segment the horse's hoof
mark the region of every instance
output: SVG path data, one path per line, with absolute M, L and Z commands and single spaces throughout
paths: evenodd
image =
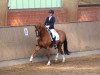
M 65 60 L 65 59 L 63 59 L 62 61 L 64 64 Z
M 55 62 L 57 62 L 57 59 L 55 59 Z
M 62 60 L 63 64 L 65 61 L 66 60 Z
M 47 64 L 47 66 L 50 66 L 50 64 Z
M 32 59 L 28 60 L 32 63 Z
M 30 63 L 33 63 L 31 62 L 33 61 L 29 60 Z
M 56 64 L 57 60 L 55 60 L 55 62 Z
M 62 61 L 63 64 L 65 61 Z
M 47 64 L 47 66 L 50 66 L 50 60 Z
M 29 62 L 32 63 L 32 61 Z

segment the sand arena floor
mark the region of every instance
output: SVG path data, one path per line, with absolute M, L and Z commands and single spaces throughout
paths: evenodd
M 67 58 L 65 63 L 62 63 L 61 60 L 57 61 L 56 64 L 53 60 L 51 66 L 46 66 L 45 63 L 46 65 L 46 61 L 37 63 L 30 63 L 21 65 L 17 65 L 13 66 L 0 68 L 0 75 L 100 75 L 100 56 L 99 54 L 97 55 L 91 55 L 84 57 L 79 57 Z

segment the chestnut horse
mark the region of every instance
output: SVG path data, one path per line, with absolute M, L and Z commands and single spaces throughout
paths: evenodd
M 43 48 L 47 49 L 47 53 L 48 61 L 47 65 L 50 65 L 50 58 L 51 52 L 50 48 L 54 47 L 52 46 L 52 42 L 51 39 L 50 34 L 45 26 L 39 25 L 35 26 L 36 30 L 35 29 L 36 35 L 37 39 L 38 37 L 37 42 L 38 42 L 37 49 L 35 50 L 33 50 L 33 52 L 30 58 L 31 63 L 34 55 L 35 54 L 42 48 Z M 65 61 L 64 53 L 65 54 L 69 55 L 69 52 L 67 47 L 67 43 L 66 34 L 65 35 L 64 31 L 58 30 L 56 30 L 59 35 L 60 39 L 57 43 L 57 46 L 58 52 L 55 58 L 55 61 L 59 60 L 58 59 L 58 55 L 61 54 L 62 54 L 62 58 L 63 58 L 62 62 L 66 62 Z M 64 48 L 62 50 L 62 44 Z

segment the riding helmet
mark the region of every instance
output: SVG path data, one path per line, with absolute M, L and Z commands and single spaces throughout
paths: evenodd
M 49 10 L 48 14 L 49 13 L 50 13 L 54 14 L 54 10 Z

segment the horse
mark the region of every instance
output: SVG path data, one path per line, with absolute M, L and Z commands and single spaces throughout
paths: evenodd
M 52 42 L 51 39 L 50 34 L 45 26 L 41 25 L 35 25 L 36 31 L 35 29 L 36 36 L 38 39 L 37 38 L 38 45 L 37 45 L 35 50 L 33 50 L 33 52 L 31 56 L 29 61 L 32 62 L 32 60 L 35 54 L 39 51 L 40 51 L 41 48 L 43 48 L 47 49 L 47 56 L 48 60 L 47 65 L 50 65 L 51 64 L 50 60 L 51 50 L 50 48 L 54 47 L 52 46 Z M 61 54 L 63 59 L 62 62 L 65 62 L 65 56 L 63 55 L 67 55 L 65 54 L 69 55 L 68 47 L 67 46 L 67 40 L 65 32 L 61 30 L 56 29 L 56 30 L 59 35 L 60 39 L 57 43 L 57 47 L 58 51 L 55 58 L 55 63 L 58 59 L 58 55 Z M 63 45 L 63 50 L 62 48 Z

